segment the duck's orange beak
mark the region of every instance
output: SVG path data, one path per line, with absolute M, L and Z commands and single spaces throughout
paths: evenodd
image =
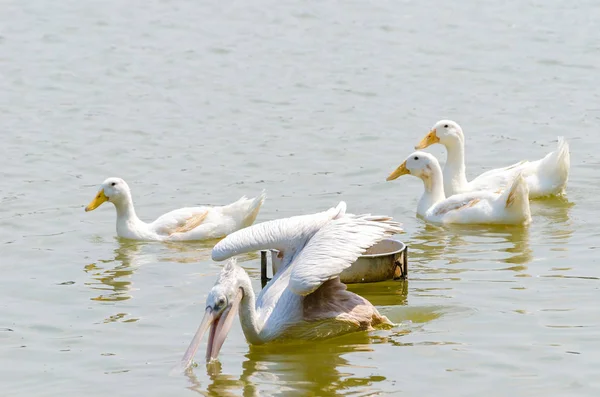
M 241 288 L 234 299 L 225 309 L 218 313 L 214 312 L 212 308 L 208 307 L 206 309 L 205 314 L 199 327 L 189 346 L 177 367 L 172 371 L 183 372 L 189 368 L 195 355 L 204 334 L 210 326 L 209 338 L 206 353 L 206 361 L 208 362 L 217 358 L 220 350 L 231 328 L 235 314 L 238 310 L 243 294 Z
M 415 146 L 415 149 L 420 150 L 418 149 L 423 149 L 433 144 L 441 142 L 440 141 L 440 140 L 436 133 L 436 129 L 433 129 L 423 138 L 417 146 Z
M 389 175 L 386 179 L 386 181 L 389 181 L 394 180 L 403 175 L 410 174 L 410 172 L 406 167 L 406 161 L 404 161 L 400 166 Z
M 86 212 L 91 211 L 95 209 L 105 202 L 108 201 L 108 197 L 105 194 L 103 189 L 101 189 L 96 196 L 88 205 L 85 209 Z

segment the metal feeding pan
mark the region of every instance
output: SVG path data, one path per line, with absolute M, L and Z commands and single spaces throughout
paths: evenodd
M 398 240 L 390 239 L 384 239 L 371 247 L 348 268 L 340 274 L 340 280 L 344 283 L 348 284 L 355 283 L 364 283 L 384 281 L 392 279 L 397 280 L 406 278 L 408 271 L 408 249 L 406 245 Z M 269 251 L 271 254 L 271 262 L 272 274 L 276 274 L 282 258 L 278 258 L 279 251 L 276 250 L 261 250 L 261 283 L 263 288 L 270 279 L 267 276 L 267 256 Z

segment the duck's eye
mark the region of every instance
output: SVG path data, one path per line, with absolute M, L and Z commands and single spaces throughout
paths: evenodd
M 111 186 L 115 186 L 116 184 L 116 182 L 113 182 L 112 181 Z
M 445 123 L 444 128 L 448 128 L 449 126 L 450 125 L 446 124 Z
M 419 160 L 419 157 L 418 156 L 414 156 L 414 160 Z

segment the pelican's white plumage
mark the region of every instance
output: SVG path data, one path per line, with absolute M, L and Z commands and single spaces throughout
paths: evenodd
M 139 219 L 134 208 L 130 188 L 123 179 L 111 177 L 103 182 L 96 196 L 84 210 L 90 211 L 95 209 L 106 201 L 113 203 L 117 212 L 116 230 L 119 237 L 137 240 L 162 241 L 204 240 L 220 238 L 240 229 L 251 225 L 255 220 L 266 197 L 264 190 L 257 198 L 249 199 L 244 196 L 234 203 L 223 206 L 212 206 L 188 207 L 175 210 L 162 215 L 153 222 L 147 223 Z
M 444 188 L 447 197 L 457 194 L 481 190 L 495 190 L 502 189 L 514 179 L 517 173 L 521 173 L 527 182 L 530 199 L 552 195 L 560 195 L 564 193 L 569 176 L 570 160 L 569 145 L 563 137 L 559 137 L 557 150 L 549 153 L 542 159 L 535 161 L 522 161 L 503 168 L 494 169 L 483 173 L 471 181 L 467 181 L 465 169 L 465 156 L 464 152 L 465 140 L 463 130 L 456 122 L 449 120 L 439 120 L 414 149 L 423 149 L 435 143 L 439 143 L 445 146 L 447 151 L 447 160 L 443 170 Z
M 459 224 L 528 224 L 531 219 L 527 184 L 521 174 L 517 174 L 503 192 L 479 191 L 457 194 L 447 198 L 444 193 L 441 168 L 438 161 L 432 154 L 418 151 L 413 153 L 394 171 L 388 176 L 387 180 L 393 180 L 405 174 L 410 174 L 422 179 L 424 186 L 424 191 L 417 208 L 417 214 L 432 223 Z
M 246 338 L 250 344 L 260 344 L 283 339 L 320 339 L 360 330 L 368 330 L 378 325 L 391 325 L 388 319 L 380 314 L 366 299 L 346 290 L 346 286 L 339 281 L 339 274 L 353 263 L 367 249 L 388 235 L 401 232 L 400 224 L 385 216 L 355 215 L 345 213 L 346 205 L 342 201 L 337 207 L 320 213 L 271 221 L 251 226 L 230 235 L 217 244 L 213 250 L 213 260 L 224 260 L 241 253 L 263 249 L 278 249 L 282 255 L 281 266 L 272 279 L 256 297 L 252 289 L 249 277 L 244 270 L 231 261 L 226 264 L 215 285 L 208 294 L 205 317 L 182 360 L 180 369 L 187 368 L 191 362 L 204 332 L 213 324 L 209 339 L 206 359 L 216 358 L 228 330 L 235 310 L 239 306 L 240 321 Z
M 245 233 L 238 233 L 223 240 L 213 247 L 212 254 L 213 261 L 221 261 L 242 253 L 260 250 L 267 246 L 271 249 L 276 249 L 289 255 L 293 255 L 297 249 L 301 249 L 306 241 L 318 230 L 331 220 L 346 215 L 346 202 L 340 202 L 337 207 L 318 213 L 274 220 L 258 224 Z

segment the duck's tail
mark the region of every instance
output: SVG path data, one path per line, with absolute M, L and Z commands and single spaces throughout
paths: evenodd
M 569 176 L 570 164 L 570 154 L 568 142 L 562 137 L 558 137 L 558 146 L 556 150 L 546 155 L 540 162 L 538 170 L 539 180 L 547 183 L 551 186 L 550 193 L 556 194 L 560 194 L 564 193 Z
M 510 185 L 504 191 L 501 195 L 500 200 L 503 203 L 506 210 L 515 215 L 521 217 L 524 222 L 528 222 L 531 219 L 529 202 L 529 188 L 521 170 L 516 175 Z
M 260 195 L 253 199 L 246 199 L 245 206 L 246 204 L 246 210 L 244 211 L 245 215 L 243 221 L 244 228 L 253 224 L 260 210 L 260 209 L 266 198 L 266 192 L 264 188 Z

